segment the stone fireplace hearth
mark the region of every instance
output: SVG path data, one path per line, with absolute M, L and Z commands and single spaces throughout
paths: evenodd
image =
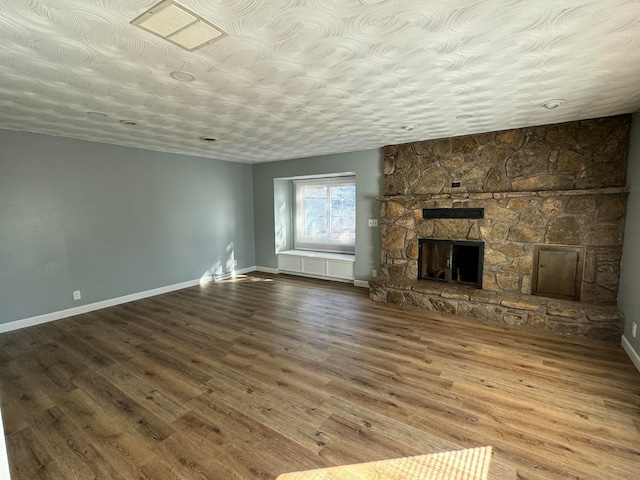
M 485 322 L 516 325 L 566 334 L 583 334 L 600 338 L 620 338 L 623 318 L 616 305 L 627 195 L 626 170 L 630 124 L 629 115 L 458 137 L 385 147 L 384 192 L 381 200 L 381 276 L 369 282 L 372 300 L 414 306 L 444 313 L 472 317 Z M 481 288 L 473 288 L 455 280 L 458 273 L 447 256 L 456 242 L 478 242 L 483 244 Z M 421 239 L 444 242 L 429 254 L 445 257 L 445 280 L 425 278 L 428 266 L 421 254 Z M 561 259 L 570 262 L 575 258 L 563 280 L 547 270 L 549 259 Z M 483 218 L 457 214 L 459 209 L 483 210 Z

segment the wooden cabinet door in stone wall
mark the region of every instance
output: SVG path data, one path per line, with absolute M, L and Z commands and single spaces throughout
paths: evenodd
M 534 245 L 534 268 L 532 280 L 532 294 L 554 298 L 579 301 L 580 299 L 585 248 L 580 247 L 568 246 Z

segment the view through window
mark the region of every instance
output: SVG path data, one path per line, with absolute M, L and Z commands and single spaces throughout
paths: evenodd
M 299 249 L 331 252 L 354 253 L 355 245 L 356 193 L 355 177 L 331 177 L 300 180 L 295 180 L 295 222 L 294 248 Z

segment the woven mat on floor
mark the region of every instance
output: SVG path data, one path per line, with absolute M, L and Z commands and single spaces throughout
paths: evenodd
M 276 480 L 487 480 L 491 455 L 491 446 L 446 452 L 351 465 L 334 467 L 316 470 L 283 474 L 279 476 Z

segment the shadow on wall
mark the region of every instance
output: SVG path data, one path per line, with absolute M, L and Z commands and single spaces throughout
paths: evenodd
M 212 280 L 215 281 L 231 278 L 235 278 L 236 274 L 236 264 L 234 247 L 234 243 L 231 242 L 227 245 L 224 257 L 220 256 L 218 258 L 204 273 L 201 277 L 200 282 L 201 284 L 206 283 Z

